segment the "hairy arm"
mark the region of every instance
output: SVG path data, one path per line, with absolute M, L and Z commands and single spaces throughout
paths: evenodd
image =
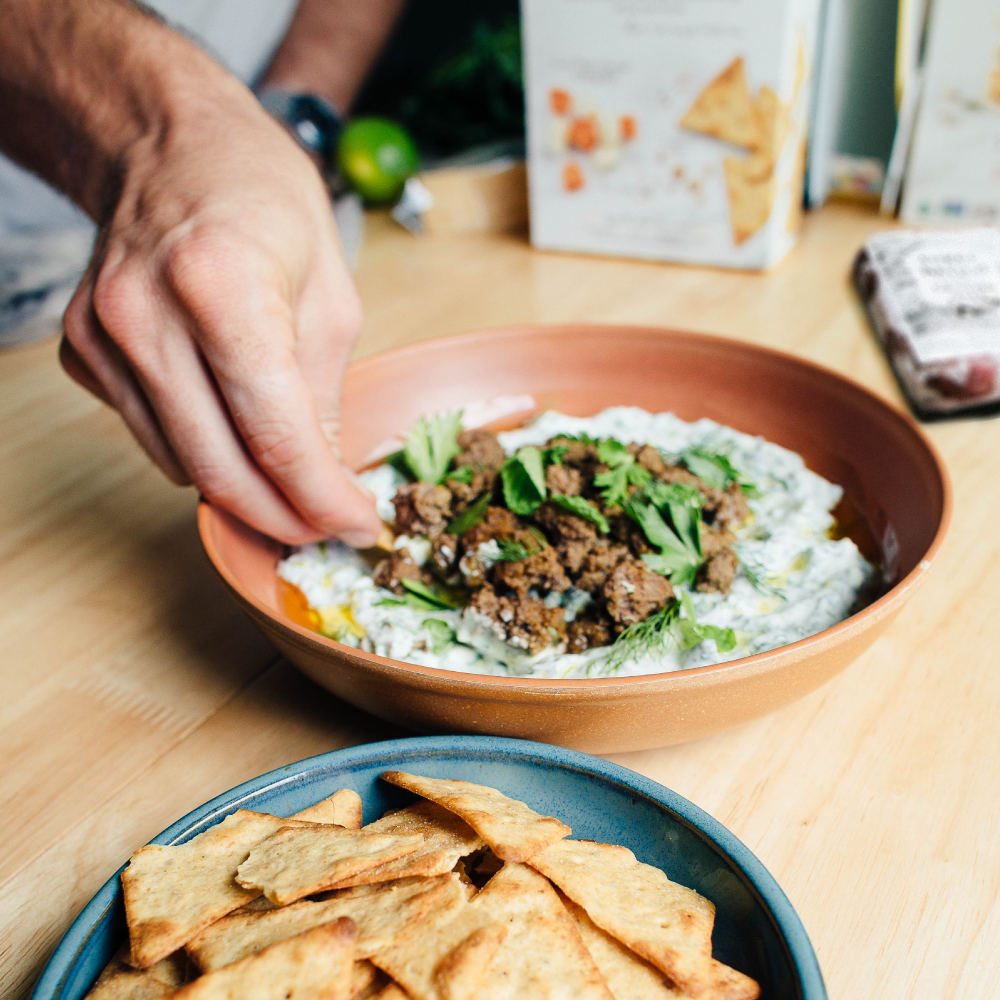
M 349 108 L 366 74 L 388 35 L 403 5 L 405 0 L 300 0 L 291 24 L 262 79 L 262 84 L 288 90 L 315 93 L 324 97 L 343 113 Z
M 125 0 L 6 0 L 0 4 L 0 148 L 77 201 L 101 227 L 91 264 L 66 313 L 61 358 L 72 377 L 120 412 L 140 444 L 176 483 L 195 483 L 205 496 L 272 536 L 294 543 L 335 534 L 356 545 L 371 544 L 380 525 L 370 496 L 357 488 L 329 448 L 335 434 L 341 375 L 360 328 L 360 307 L 340 250 L 324 186 L 310 160 L 262 110 L 248 90 L 192 44 Z

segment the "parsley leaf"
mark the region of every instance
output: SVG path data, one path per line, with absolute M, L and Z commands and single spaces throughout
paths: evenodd
M 475 472 L 472 466 L 463 466 L 451 471 L 446 474 L 446 481 L 454 480 L 466 484 L 470 484 L 474 476 Z
M 718 489 L 726 489 L 734 483 L 739 484 L 744 494 L 750 498 L 762 496 L 754 482 L 734 468 L 726 455 L 720 452 L 714 452 L 702 447 L 696 447 L 688 450 L 680 456 L 681 460 L 690 471 L 709 486 Z
M 597 445 L 598 457 L 601 462 L 611 467 L 608 472 L 595 475 L 594 485 L 603 490 L 602 499 L 606 507 L 625 506 L 629 496 L 628 487 L 632 485 L 643 488 L 653 482 L 650 473 L 635 462 L 635 458 L 622 443 L 613 439 L 606 439 Z
M 680 591 L 680 605 L 687 617 L 677 619 L 674 625 L 679 647 L 685 651 L 690 650 L 707 640 L 713 640 L 719 653 L 730 652 L 736 645 L 736 637 L 733 629 L 707 625 L 702 625 L 697 622 L 692 599 L 686 591 Z
M 506 460 L 501 470 L 501 475 L 504 497 L 509 509 L 519 515 L 526 516 L 534 513 L 545 498 L 546 494 L 545 478 L 541 452 L 536 446 L 527 446 L 522 448 L 513 456 Z
M 568 450 L 568 445 L 563 444 L 559 444 L 551 447 L 543 448 L 542 451 L 544 465 L 556 465 L 561 466 L 563 457 Z
M 701 498 L 697 491 L 682 484 L 667 484 L 656 483 L 632 496 L 625 505 L 626 513 L 640 525 L 649 542 L 661 551 L 655 554 L 649 553 L 642 555 L 643 561 L 654 571 L 670 578 L 675 585 L 692 583 L 702 562 L 702 553 L 700 535 L 700 514 Z M 673 528 L 665 521 L 661 511 L 668 512 Z
M 454 630 L 443 619 L 429 618 L 423 621 L 422 627 L 429 635 L 431 640 L 430 647 L 431 653 L 440 654 L 456 637 Z
M 474 526 L 484 520 L 492 497 L 491 492 L 486 492 L 474 503 L 470 505 L 449 524 L 446 529 L 447 533 L 458 536 L 462 535 Z
M 549 499 L 560 507 L 575 515 L 596 525 L 601 532 L 605 534 L 609 532 L 609 526 L 603 514 L 591 503 L 581 496 L 571 496 L 560 494 L 552 494 Z
M 406 436 L 403 452 L 407 465 L 420 482 L 441 483 L 445 478 L 450 462 L 460 451 L 457 439 L 461 429 L 462 410 L 458 410 L 444 415 L 418 418 Z

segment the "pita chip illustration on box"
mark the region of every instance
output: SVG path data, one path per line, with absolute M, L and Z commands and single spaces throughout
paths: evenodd
M 537 247 L 753 269 L 772 267 L 793 247 L 801 218 L 809 76 L 820 0 L 732 0 L 721 13 L 714 4 L 690 2 L 636 7 L 609 0 L 523 0 L 528 118 L 529 177 L 532 243 Z

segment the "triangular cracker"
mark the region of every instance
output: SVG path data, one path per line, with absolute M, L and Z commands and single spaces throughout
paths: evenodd
M 372 834 L 325 824 L 304 824 L 283 828 L 256 847 L 236 872 L 236 882 L 247 889 L 263 891 L 267 898 L 282 907 L 304 896 L 325 890 L 365 869 L 391 861 L 418 848 L 423 841 L 421 835 L 401 836 Z
M 471 1000 L 507 932 L 505 927 L 483 911 L 473 909 L 472 904 L 465 903 L 457 910 L 450 905 L 431 908 L 417 924 L 413 925 L 390 946 L 372 955 L 372 962 L 388 974 L 414 1000 Z
M 187 946 L 188 954 L 203 972 L 215 970 L 311 928 L 344 917 L 351 917 L 357 928 L 355 959 L 367 959 L 375 950 L 388 946 L 395 937 L 433 905 L 444 906 L 446 898 L 451 898 L 456 909 L 466 899 L 457 875 L 450 874 L 433 879 L 415 879 L 403 884 L 380 884 L 379 891 L 360 896 L 341 896 L 318 902 L 305 900 L 266 912 L 231 915 L 211 925 L 190 941 Z
M 172 995 L 177 1000 L 350 1000 L 355 932 L 353 921 L 343 918 L 280 942 L 260 952 L 200 977 Z
M 730 218 L 734 241 L 738 245 L 742 244 L 766 224 L 771 214 L 777 191 L 777 183 L 763 157 L 750 157 L 746 158 L 726 157 L 723 162 L 729 198 Z
M 415 851 L 387 864 L 366 870 L 337 884 L 335 888 L 372 883 L 414 876 L 430 877 L 452 871 L 459 859 L 485 846 L 485 842 L 471 827 L 455 814 L 433 802 L 425 801 L 396 811 L 363 828 L 368 833 L 402 835 L 421 834 L 425 841 Z
M 564 997 L 576 1000 L 615 1000 L 584 944 L 574 922 L 547 879 L 525 865 L 508 863 L 487 884 L 470 905 L 506 926 L 508 932 L 475 994 L 476 1000 L 527 1000 L 534 998 Z
M 126 948 L 111 960 L 87 995 L 86 1000 L 161 1000 L 173 994 L 174 990 L 147 972 L 133 968 L 124 961 L 128 953 Z
M 187 843 L 179 846 L 147 845 L 136 852 L 121 877 L 131 944 L 131 963 L 140 968 L 148 968 L 178 949 L 204 927 L 259 895 L 259 891 L 238 886 L 234 880 L 237 868 L 247 857 L 251 849 L 293 821 L 247 810 L 239 810 Z
M 584 943 L 616 1000 L 692 1000 L 692 994 L 674 986 L 661 972 L 611 935 L 595 925 L 584 909 L 560 893 L 561 900 L 574 919 Z M 709 986 L 698 996 L 697 1000 L 756 1000 L 760 992 L 757 982 L 714 960 L 712 961 L 713 978 Z
M 554 818 L 540 816 L 522 802 L 507 797 L 496 789 L 459 780 L 427 778 L 396 771 L 383 773 L 383 779 L 435 802 L 459 816 L 487 842 L 497 856 L 505 861 L 523 862 L 548 845 L 569 835 L 572 829 Z
M 379 992 L 370 999 L 372 1000 L 413 1000 L 397 983 L 389 983 Z
M 317 823 L 334 824 L 352 830 L 360 829 L 362 825 L 362 804 L 360 796 L 352 790 L 344 788 L 335 792 L 330 796 L 293 815 L 292 819 Z
M 780 155 L 788 133 L 789 123 L 789 110 L 774 90 L 766 85 L 761 87 L 756 103 L 760 118 L 760 141 L 757 151 L 768 165 L 772 170 Z
M 638 862 L 633 853 L 624 847 L 584 841 L 561 841 L 530 859 L 530 864 L 553 882 L 570 898 L 583 907 L 594 922 L 665 973 L 675 984 L 695 994 L 701 993 L 712 980 L 711 934 L 714 921 L 714 905 L 692 890 L 670 881 L 661 870 Z
M 761 115 L 752 100 L 747 86 L 742 57 L 737 57 L 728 67 L 707 85 L 680 121 L 681 126 L 689 130 L 712 136 L 749 149 L 757 149 L 761 140 Z
M 350 1000 L 362 1000 L 379 992 L 385 981 L 384 975 L 368 960 L 355 961 L 353 965 L 350 984 Z

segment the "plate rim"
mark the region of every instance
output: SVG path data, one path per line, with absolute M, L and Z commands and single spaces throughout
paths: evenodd
M 276 768 L 231 788 L 190 811 L 148 842 L 154 844 L 181 843 L 196 833 L 199 826 L 212 826 L 221 811 L 232 812 L 244 798 L 268 788 L 306 783 L 306 776 L 314 772 L 344 770 L 354 763 L 372 764 L 373 759 L 411 754 L 493 753 L 508 758 L 539 758 L 562 769 L 573 770 L 634 791 L 657 804 L 729 859 L 766 911 L 797 975 L 801 1000 L 829 1000 L 815 951 L 798 913 L 774 877 L 750 849 L 718 820 L 677 792 L 645 776 L 599 757 L 555 745 L 513 738 L 474 735 L 411 737 L 352 746 L 329 751 Z M 49 958 L 30 996 L 31 1000 L 46 1000 L 61 996 L 67 979 L 99 923 L 115 903 L 120 892 L 119 878 L 128 861 L 103 884 L 70 925 Z

